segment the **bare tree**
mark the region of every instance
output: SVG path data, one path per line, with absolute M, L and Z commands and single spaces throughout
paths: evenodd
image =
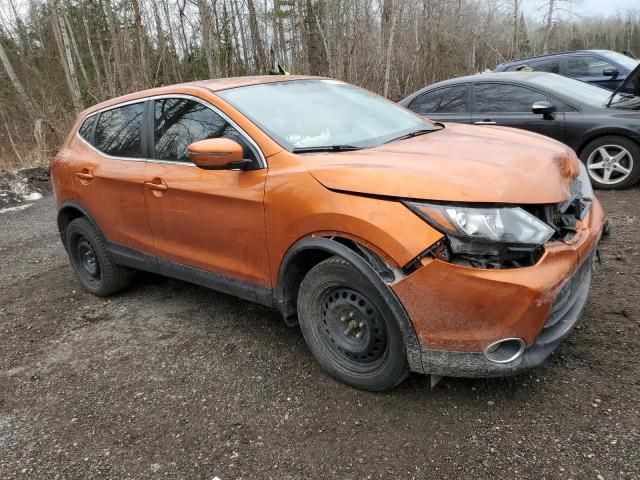
M 11 82 L 27 112 L 32 120 L 36 119 L 35 109 L 20 80 L 16 74 L 4 48 L 0 40 L 0 60 Z

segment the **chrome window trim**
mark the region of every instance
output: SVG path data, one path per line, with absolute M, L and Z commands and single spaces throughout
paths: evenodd
M 82 123 L 90 117 L 112 109 L 153 100 L 161 99 L 180 98 L 191 100 L 200 103 L 220 116 L 239 132 L 242 137 L 250 144 L 257 153 L 258 158 L 259 168 L 268 168 L 267 160 L 262 151 L 254 140 L 234 121 L 225 113 L 218 108 L 201 98 L 192 95 L 177 93 L 175 94 L 164 94 L 140 98 L 102 108 L 85 116 Z M 195 167 L 195 164 L 188 162 L 165 160 L 161 160 L 149 158 L 118 157 L 109 155 L 93 146 L 85 139 L 79 135 L 79 127 L 75 135 L 95 151 L 101 155 L 113 160 L 142 161 Z

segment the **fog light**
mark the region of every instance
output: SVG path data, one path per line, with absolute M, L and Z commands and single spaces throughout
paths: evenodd
M 519 338 L 505 338 L 492 343 L 484 349 L 483 353 L 488 360 L 494 363 L 503 364 L 512 362 L 518 359 L 524 352 L 526 345 L 523 339 Z

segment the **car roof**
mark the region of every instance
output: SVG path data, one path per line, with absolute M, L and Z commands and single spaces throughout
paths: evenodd
M 448 84 L 459 83 L 475 82 L 489 80 L 501 80 L 524 81 L 540 76 L 551 75 L 555 74 L 548 72 L 541 72 L 533 71 L 535 72 L 516 71 L 514 72 L 493 72 L 481 73 L 459 77 L 454 77 L 431 85 L 425 88 L 430 88 L 436 86 Z
M 96 104 L 80 113 L 80 116 L 85 116 L 94 112 L 108 107 L 149 97 L 161 95 L 185 93 L 185 91 L 197 89 L 203 89 L 214 92 L 223 90 L 233 88 L 262 84 L 310 79 L 326 79 L 326 77 L 321 77 L 297 75 L 264 75 L 262 76 L 253 76 L 233 77 L 201 80 L 158 87 L 139 91 L 113 98 L 109 100 Z
M 499 64 L 498 67 L 516 64 L 529 61 L 530 60 L 549 58 L 574 54 L 579 53 L 596 53 L 605 54 L 612 51 L 611 50 L 599 49 L 590 49 L 586 50 L 578 50 L 559 52 L 544 54 L 512 60 Z
M 398 102 L 400 105 L 407 106 L 417 97 L 425 93 L 434 89 L 446 86 L 475 82 L 494 81 L 510 81 L 527 83 L 530 79 L 542 76 L 557 75 L 549 72 L 537 72 L 515 71 L 513 72 L 495 72 L 479 73 L 467 76 L 455 77 L 432 84 L 414 92 Z

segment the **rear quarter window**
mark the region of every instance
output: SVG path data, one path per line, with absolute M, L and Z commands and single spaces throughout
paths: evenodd
M 96 115 L 92 115 L 84 120 L 77 133 L 84 139 L 91 143 L 93 142 L 91 136 L 96 119 Z
M 101 113 L 96 126 L 94 138 L 94 144 L 96 148 L 110 156 L 133 158 L 143 158 L 141 136 L 144 113 L 144 103 L 136 103 L 120 107 L 112 108 Z

